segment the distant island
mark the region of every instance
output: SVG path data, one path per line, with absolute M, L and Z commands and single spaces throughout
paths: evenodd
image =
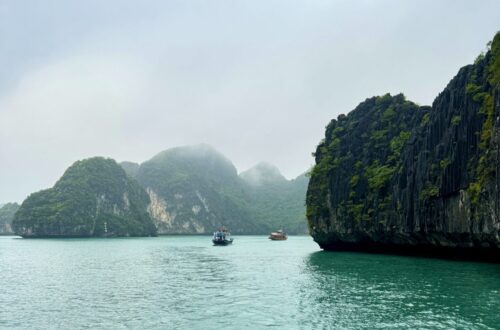
M 110 236 L 156 236 L 156 228 L 147 210 L 149 202 L 149 197 L 139 184 L 127 175 L 123 169 L 113 160 L 100 157 L 96 157 L 76 162 L 66 170 L 64 174 L 52 188 L 33 193 L 24 201 L 15 215 L 12 224 L 15 233 L 24 237 L 87 237 Z
M 497 32 L 486 54 L 479 55 L 474 64 L 463 67 L 434 101 L 431 107 L 418 105 L 408 100 L 401 94 L 393 96 L 388 94 L 367 99 L 346 115 L 341 115 L 328 124 L 324 139 L 318 146 L 315 153 L 316 164 L 312 171 L 307 194 L 307 216 L 310 233 L 324 250 L 358 250 L 374 252 L 409 253 L 433 255 L 449 255 L 460 257 L 500 259 L 500 36 Z
M 24 237 L 73 237 L 150 236 L 161 234 L 209 234 L 222 225 L 229 227 L 235 234 L 267 234 L 271 231 L 283 227 L 291 234 L 307 234 L 305 215 L 305 195 L 309 179 L 302 175 L 293 180 L 288 180 L 271 164 L 261 163 L 239 175 L 233 163 L 208 144 L 168 149 L 140 165 L 129 161 L 118 164 L 113 160 L 97 157 L 78 161 L 69 168 L 53 188 L 31 194 L 11 216 L 12 228 L 15 233 Z
M 19 208 L 19 204 L 15 203 L 8 203 L 0 205 L 0 235 L 10 235 L 14 234 L 12 227 L 12 222 L 15 214 Z

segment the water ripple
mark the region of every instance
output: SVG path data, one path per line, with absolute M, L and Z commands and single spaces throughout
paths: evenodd
M 0 279 L 2 286 L 0 293 L 0 328 L 23 328 L 36 329 L 59 328 L 83 329 L 90 328 L 115 329 L 141 328 L 216 329 L 229 327 L 243 329 L 281 328 L 286 329 L 414 329 L 447 329 L 451 328 L 492 329 L 500 324 L 500 265 L 360 254 L 321 252 L 309 237 L 293 237 L 283 242 L 272 242 L 263 237 L 236 237 L 235 245 L 221 248 L 210 246 L 210 237 L 163 237 L 142 239 L 28 240 L 0 237 Z

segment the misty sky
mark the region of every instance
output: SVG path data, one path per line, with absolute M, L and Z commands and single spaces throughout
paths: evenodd
M 429 104 L 461 67 L 473 61 L 500 27 L 500 1 L 255 1 L 122 1 L 47 1 L 0 0 L 0 202 L 22 201 L 29 193 L 52 186 L 70 164 L 79 159 L 97 155 L 138 162 L 145 161 L 160 151 L 175 146 L 202 143 L 211 144 L 232 160 L 240 172 L 260 161 L 267 161 L 277 165 L 288 178 L 298 176 L 313 164 L 311 153 L 324 134 L 324 128 L 331 119 L 354 108 L 358 103 L 373 95 L 403 92 L 409 99 L 421 104 Z

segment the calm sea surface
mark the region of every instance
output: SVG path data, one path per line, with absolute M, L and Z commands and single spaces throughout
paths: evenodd
M 214 247 L 207 236 L 169 236 L 154 238 L 98 239 L 24 239 L 0 236 L 0 328 L 63 329 L 87 328 L 240 329 L 280 328 L 287 329 L 385 328 L 474 329 L 500 328 L 500 265 L 393 256 L 321 252 L 310 237 L 290 237 L 288 241 L 274 242 L 262 236 L 236 236 L 233 246 Z

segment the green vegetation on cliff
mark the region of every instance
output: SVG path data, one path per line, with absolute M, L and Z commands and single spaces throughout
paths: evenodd
M 260 163 L 239 175 L 245 181 L 250 197 L 250 207 L 254 219 L 258 219 L 262 227 L 272 230 L 282 228 L 289 233 L 298 234 L 303 234 L 307 232 L 307 227 L 305 217 L 305 196 L 308 183 L 308 179 L 305 175 L 301 175 L 293 180 L 286 180 L 277 168 L 272 165 L 264 163 Z
M 255 234 L 265 234 L 283 225 L 291 233 L 306 233 L 304 197 L 307 185 L 307 178 L 287 181 L 274 166 L 260 164 L 238 176 L 236 169 L 230 160 L 208 145 L 196 145 L 166 150 L 140 165 L 136 177 L 138 181 L 147 191 L 151 200 L 149 211 L 154 220 L 159 232 L 163 234 L 176 233 L 209 233 L 222 225 L 228 226 L 234 233 Z
M 13 228 L 17 234 L 27 237 L 138 236 L 145 236 L 158 234 L 203 234 L 210 233 L 221 225 L 228 226 L 234 233 L 247 234 L 266 234 L 283 226 L 289 233 L 306 234 L 304 197 L 308 181 L 303 175 L 295 180 L 286 180 L 274 166 L 261 164 L 238 176 L 236 169 L 228 159 L 207 144 L 166 150 L 140 165 L 130 162 L 123 162 L 119 165 L 113 160 L 98 157 L 76 162 L 68 169 L 53 188 L 31 194 L 22 204 L 13 221 Z
M 248 206 L 248 197 L 240 183 L 236 169 L 230 161 L 210 146 L 206 145 L 173 148 L 160 153 L 148 161 L 141 164 L 137 174 L 137 180 L 146 190 L 149 194 L 151 201 L 149 209 L 160 233 L 209 233 L 222 225 L 227 226 L 236 233 L 245 232 L 257 232 L 259 228 L 246 210 Z
M 495 157 L 494 152 L 487 152 L 492 148 L 498 148 L 499 141 L 493 139 L 494 133 L 500 123 L 495 118 L 495 111 L 494 98 L 499 99 L 500 81 L 500 33 L 497 33 L 493 41 L 487 45 L 490 49 L 486 55 L 481 54 L 476 60 L 470 74 L 466 88 L 466 94 L 471 97 L 473 101 L 480 105 L 479 112 L 485 116 L 481 131 L 477 133 L 480 137 L 479 146 L 482 152 L 476 167 L 473 170 L 472 176 L 476 179 L 469 184 L 469 192 L 472 196 L 474 204 L 478 204 L 479 196 L 496 174 L 499 159 Z
M 474 64 L 463 67 L 434 101 L 431 107 L 421 107 L 406 100 L 403 95 L 373 97 L 363 102 L 353 111 L 330 122 L 326 129 L 325 138 L 318 146 L 315 154 L 316 164 L 312 170 L 307 195 L 307 216 L 311 233 L 316 241 L 326 248 L 347 244 L 380 244 L 391 245 L 489 248 L 500 247 L 500 188 L 500 36 L 497 32 L 486 54 L 479 55 Z
M 138 170 L 140 165 L 136 163 L 127 161 L 125 161 L 118 164 L 123 168 L 123 169 L 126 173 L 128 175 L 132 178 L 136 178 Z
M 97 157 L 75 162 L 64 174 L 52 188 L 33 193 L 24 201 L 15 216 L 13 223 L 14 230 L 17 234 L 27 237 L 59 237 L 112 236 L 148 236 L 156 234 L 156 230 L 152 221 L 147 212 L 148 196 L 140 186 L 126 175 L 124 171 L 114 160 Z
M 367 99 L 348 115 L 341 115 L 327 126 L 325 140 L 319 145 L 315 154 L 317 165 L 311 170 L 311 179 L 307 201 L 307 214 L 310 218 L 318 215 L 329 217 L 330 205 L 337 208 L 337 212 L 358 221 L 365 220 L 384 221 L 387 217 L 391 195 L 389 184 L 394 174 L 401 170 L 401 152 L 410 137 L 412 127 L 421 123 L 425 110 L 420 109 L 416 104 L 406 100 L 403 94 L 393 96 L 387 94 L 383 96 Z M 329 194 L 330 185 L 335 185 L 335 193 Z

